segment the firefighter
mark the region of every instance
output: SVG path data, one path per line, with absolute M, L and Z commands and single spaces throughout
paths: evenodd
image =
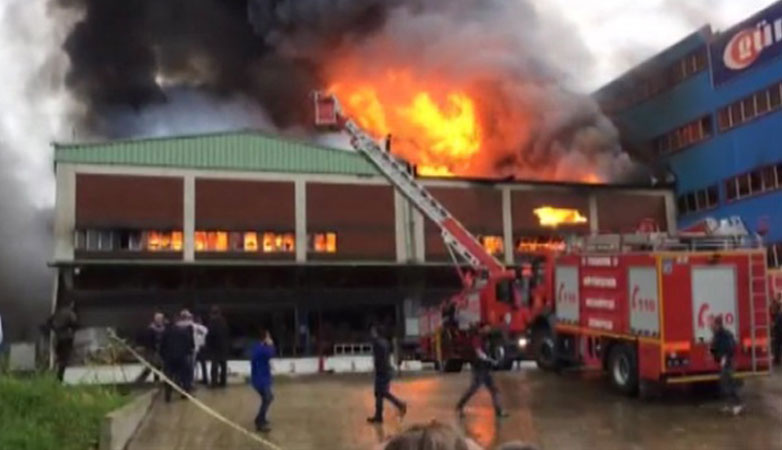
M 71 302 L 59 310 L 49 318 L 46 325 L 48 330 L 54 333 L 55 345 L 56 376 L 59 381 L 63 381 L 65 371 L 72 352 L 75 334 L 79 326 L 75 302 Z
M 712 354 L 720 366 L 720 385 L 722 395 L 728 403 L 722 410 L 737 415 L 744 409 L 738 394 L 738 387 L 734 375 L 734 370 L 733 359 L 736 347 L 736 342 L 733 333 L 723 325 L 723 316 L 719 315 L 714 318 L 712 326 L 713 337 L 711 347 Z
M 254 421 L 255 425 L 257 431 L 266 432 L 270 431 L 267 415 L 268 410 L 274 398 L 272 391 L 272 380 L 270 360 L 275 354 L 274 344 L 268 331 L 261 329 L 259 335 L 261 340 L 255 344 L 252 351 L 251 362 L 251 379 L 253 387 L 261 398 L 261 404 Z
M 407 404 L 390 393 L 390 385 L 393 372 L 390 362 L 390 345 L 388 340 L 383 337 L 380 328 L 375 325 L 370 328 L 370 335 L 373 349 L 374 375 L 375 414 L 367 419 L 368 423 L 379 424 L 383 422 L 383 400 L 386 399 L 393 403 L 398 410 L 401 417 L 404 417 L 407 411 Z
M 485 386 L 489 390 L 494 408 L 497 417 L 507 417 L 508 415 L 502 408 L 499 399 L 499 392 L 493 379 L 491 371 L 500 362 L 489 356 L 491 352 L 491 327 L 485 323 L 481 323 L 478 328 L 478 332 L 473 338 L 472 345 L 474 350 L 472 365 L 473 369 L 471 385 L 458 402 L 456 408 L 459 415 L 463 417 L 464 413 L 463 409 L 465 405 L 481 386 Z
M 772 342 L 773 364 L 779 366 L 782 361 L 782 293 L 778 293 L 772 304 L 771 311 L 772 335 Z

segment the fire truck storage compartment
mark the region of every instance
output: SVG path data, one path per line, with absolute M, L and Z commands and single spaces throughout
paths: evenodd
M 698 343 L 708 343 L 711 339 L 711 333 L 710 326 L 714 318 L 721 314 L 725 327 L 738 337 L 736 326 L 738 322 L 736 302 L 737 297 L 736 270 L 735 265 L 717 265 L 715 266 L 693 266 L 691 270 L 691 277 L 693 324 L 694 335 L 693 340 Z
M 555 270 L 555 277 L 557 285 L 556 302 L 555 306 L 558 321 L 566 323 L 577 324 L 580 317 L 579 284 L 578 267 L 574 266 L 558 265 Z
M 639 336 L 659 337 L 660 328 L 658 280 L 658 272 L 657 267 L 631 266 L 628 270 L 628 294 L 630 310 L 630 332 Z

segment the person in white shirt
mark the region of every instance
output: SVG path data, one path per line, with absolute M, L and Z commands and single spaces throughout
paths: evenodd
M 206 340 L 208 333 L 208 328 L 203 323 L 200 317 L 197 316 L 193 324 L 193 328 L 195 348 L 195 357 L 194 364 L 195 374 L 197 379 L 198 366 L 200 363 L 202 376 L 201 382 L 205 385 L 209 385 L 209 380 L 206 363 L 207 359 L 207 353 L 205 348 Z
M 2 317 L 0 314 L 0 348 L 2 348 L 3 340 L 3 334 L 2 321 Z

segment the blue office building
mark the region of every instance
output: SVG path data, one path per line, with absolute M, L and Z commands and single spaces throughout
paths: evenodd
M 707 25 L 599 90 L 595 97 L 620 130 L 624 145 L 632 153 L 676 182 L 679 229 L 689 227 L 707 217 L 720 218 L 740 216 L 750 231 L 765 232 L 769 250 L 769 266 L 782 267 L 782 0 L 727 30 L 716 33 Z

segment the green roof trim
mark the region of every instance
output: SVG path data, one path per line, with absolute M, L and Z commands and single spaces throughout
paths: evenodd
M 55 144 L 55 164 L 64 163 L 168 167 L 222 170 L 361 175 L 379 175 L 378 171 L 359 153 L 319 146 L 304 142 L 270 135 L 252 130 L 240 131 L 210 134 L 131 140 L 123 140 L 94 143 Z

